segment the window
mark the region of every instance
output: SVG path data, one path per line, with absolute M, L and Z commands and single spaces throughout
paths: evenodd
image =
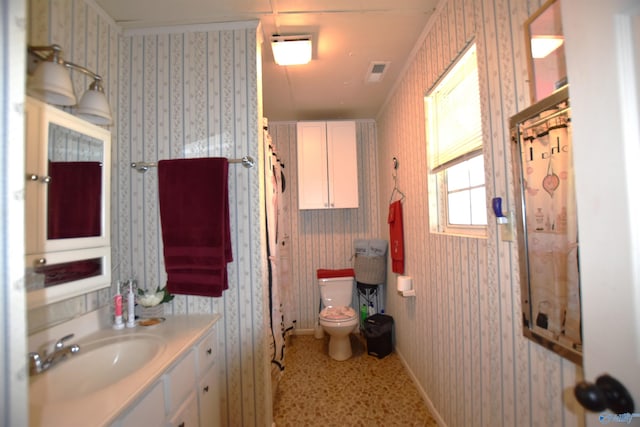
M 482 132 L 476 49 L 473 43 L 425 98 L 429 173 L 431 231 L 461 234 L 485 235 L 487 220 L 484 163 L 482 152 Z

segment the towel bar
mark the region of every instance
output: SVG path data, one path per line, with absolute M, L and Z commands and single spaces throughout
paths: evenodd
M 141 173 L 145 173 L 148 169 L 153 167 L 157 167 L 157 162 L 132 162 L 131 167 Z M 255 164 L 254 158 L 250 156 L 245 156 L 238 159 L 229 159 L 228 162 L 231 163 L 240 163 L 246 168 L 253 168 Z

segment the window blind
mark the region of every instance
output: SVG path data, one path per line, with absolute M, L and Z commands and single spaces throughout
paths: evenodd
M 429 162 L 432 173 L 436 173 L 441 170 L 465 160 L 482 152 L 482 129 L 476 51 L 474 44 L 462 57 L 443 81 L 439 83 L 427 100 L 428 118 L 430 122 Z

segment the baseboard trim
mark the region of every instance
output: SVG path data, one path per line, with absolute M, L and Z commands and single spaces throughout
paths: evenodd
M 293 329 L 293 335 L 314 335 L 315 330 L 313 329 Z
M 443 427 L 447 427 L 447 425 L 433 405 L 433 403 L 429 397 L 408 365 L 406 361 L 401 352 L 399 352 L 396 347 L 394 350 L 402 363 L 417 389 L 420 394 L 425 402 L 429 410 L 437 422 L 438 426 Z

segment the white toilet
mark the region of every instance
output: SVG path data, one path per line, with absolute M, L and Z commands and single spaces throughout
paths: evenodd
M 355 328 L 358 324 L 358 317 L 356 311 L 350 306 L 352 299 L 354 277 L 331 277 L 329 278 L 319 278 L 318 283 L 323 306 L 324 306 L 319 315 L 319 322 L 326 333 L 330 335 L 329 348 L 329 356 L 334 359 L 340 361 L 346 360 L 350 358 L 352 354 L 351 344 L 349 335 Z

